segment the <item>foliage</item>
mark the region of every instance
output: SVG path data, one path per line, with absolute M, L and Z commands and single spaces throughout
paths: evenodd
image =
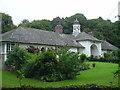
M 26 27 L 30 27 L 30 23 L 28 19 L 23 19 L 19 25 L 18 26 Z
M 19 79 L 20 87 L 22 86 L 22 81 L 24 77 L 23 73 L 19 70 L 17 70 L 17 78 Z
M 59 18 L 61 17 L 56 17 L 55 19 L 54 17 L 52 21 L 51 21 L 53 29 L 54 29 L 56 25 L 60 24 L 63 25 L 64 19 Z
M 87 57 L 86 54 L 80 54 L 80 57 L 82 64 Z
M 51 21 L 45 19 L 41 20 L 34 20 L 31 22 L 28 21 L 30 20 L 25 19 L 18 25 L 20 26 L 34 28 L 43 30 L 52 31 L 53 31 Z
M 38 67 L 37 66 L 39 67 L 41 65 L 37 65 L 39 62 L 38 63 L 34 61 L 37 60 L 38 56 L 39 55 L 33 54 L 35 55 L 32 55 L 30 59 L 29 59 L 27 64 L 26 62 L 26 65 L 22 68 L 22 72 L 23 72 L 25 77 L 29 77 L 30 78 L 34 76 L 38 70 L 34 70 Z
M 17 27 L 13 24 L 12 17 L 7 14 L 3 13 L 0 13 L 1 16 L 2 14 L 2 24 L 1 22 L 2 29 L 2 33 L 4 33 L 13 29 Z
M 118 59 L 118 71 L 117 69 L 114 73 L 116 78 L 117 77 L 118 77 L 118 81 L 120 81 L 120 50 L 116 50 L 118 51 L 114 51 L 113 53 Z M 120 87 L 120 82 L 118 82 L 118 86 Z
M 37 78 L 41 80 L 48 81 L 54 81 L 67 79 L 75 77 L 79 71 L 78 55 L 77 54 L 73 54 L 69 52 L 68 53 L 65 49 L 62 51 L 56 52 L 51 50 L 47 51 L 43 51 L 38 55 L 33 55 L 33 56 L 26 65 L 23 69 L 24 73 L 25 76 L 31 78 Z M 56 55 L 60 56 L 58 57 L 60 58 L 56 58 Z
M 120 76 L 120 69 L 118 70 L 117 70 L 113 72 L 115 76 L 116 77 Z
M 120 50 L 115 50 L 114 52 L 113 50 L 113 55 L 119 58 L 118 59 L 120 59 Z M 120 61 L 120 60 L 119 60 L 119 61 Z
M 119 52 L 118 54 L 119 50 L 114 51 L 108 52 L 104 54 L 104 59 L 109 62 L 118 63 L 119 63 Z
M 29 55 L 25 49 L 21 48 L 20 48 L 17 46 L 15 46 L 12 52 L 9 52 L 8 55 L 7 59 L 5 63 L 7 65 L 14 65 L 15 66 L 14 70 L 20 70 L 25 63 L 26 63 L 28 58 L 29 58 Z
M 15 46 L 13 52 L 9 52 L 8 54 L 8 58 L 6 62 L 4 63 L 8 66 L 10 66 L 11 65 L 12 67 L 9 67 L 13 69 L 13 71 L 22 71 L 21 74 L 22 72 L 25 76 L 26 77 L 33 78 L 37 78 L 41 80 L 50 81 L 64 80 L 67 79 L 75 77 L 78 73 L 80 69 L 80 60 L 78 60 L 78 54 L 68 52 L 68 49 L 66 49 L 55 51 L 49 50 L 40 52 L 40 53 L 35 54 L 31 54 L 27 52 L 28 51 L 24 49 L 17 46 Z M 59 58 L 56 58 L 56 56 L 57 54 Z M 12 68 L 13 66 L 15 68 Z
M 81 71 L 85 70 L 90 69 L 90 65 L 86 63 L 81 63 L 80 66 L 80 71 Z
M 58 71 L 62 73 L 63 76 L 64 74 L 64 79 L 71 78 L 72 78 L 77 75 L 80 69 L 79 70 L 80 66 L 80 61 L 78 59 L 78 54 L 74 53 L 67 52 L 69 51 L 67 50 L 69 49 L 65 48 L 61 51 L 57 51 L 61 53 L 58 54 L 59 58 L 58 59 L 59 63 L 58 67 Z
M 29 48 L 27 48 L 27 50 L 29 53 L 38 54 L 39 53 L 39 49 L 34 47 L 35 46 L 29 46 Z

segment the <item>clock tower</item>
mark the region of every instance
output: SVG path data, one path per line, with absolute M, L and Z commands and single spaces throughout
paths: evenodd
M 77 17 L 73 24 L 73 34 L 75 37 L 80 33 L 81 33 L 80 29 L 80 25 L 78 19 L 77 21 Z

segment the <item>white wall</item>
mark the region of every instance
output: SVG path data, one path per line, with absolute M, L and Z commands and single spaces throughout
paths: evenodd
M 22 48 L 29 48 L 29 46 L 34 46 L 36 48 L 41 49 L 43 46 L 46 50 L 52 48 L 50 49 L 55 49 L 55 46 L 50 46 L 44 45 L 40 45 L 28 44 L 20 44 L 18 45 Z
M 69 50 L 70 52 L 74 52 L 77 53 L 77 48 L 70 48 Z
M 0 43 L 0 55 L 1 55 L 3 60 L 6 60 L 7 58 L 7 48 L 6 50 L 7 46 L 6 48 L 6 43 Z
M 90 41 L 79 41 L 80 44 L 86 48 L 83 50 L 83 53 L 87 55 L 87 56 L 91 56 L 91 45 L 94 45 L 92 44 L 96 45 L 96 46 L 98 50 L 97 54 L 95 55 L 100 56 L 101 56 L 101 43 L 100 42 Z

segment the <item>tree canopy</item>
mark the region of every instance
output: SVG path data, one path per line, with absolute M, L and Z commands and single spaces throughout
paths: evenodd
M 2 27 L 2 33 L 9 31 L 17 27 L 13 24 L 12 17 L 7 14 L 3 13 L 0 12 L 0 14 L 2 17 L 2 21 L 1 25 Z

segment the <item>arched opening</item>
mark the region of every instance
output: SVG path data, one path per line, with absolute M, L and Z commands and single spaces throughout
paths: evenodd
M 91 50 L 91 56 L 94 56 L 95 57 L 99 55 L 99 52 L 97 47 L 94 43 L 93 46 L 92 44 L 90 48 Z

